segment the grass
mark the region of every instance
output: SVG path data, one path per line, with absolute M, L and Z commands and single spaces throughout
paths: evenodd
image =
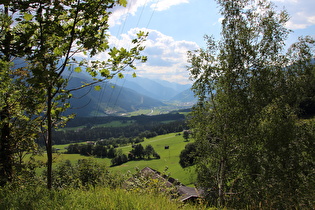
M 19 189 L 10 190 L 0 189 L 0 209 L 52 209 L 50 210 L 59 209 L 79 209 L 100 209 L 123 210 L 136 209 L 140 210 L 145 209 L 159 210 L 165 209 L 169 210 L 176 209 L 207 209 L 201 205 L 196 206 L 188 205 L 175 201 L 163 196 L 154 194 L 139 194 L 126 191 L 122 189 L 111 189 L 103 187 L 97 187 L 94 189 L 83 190 L 85 189 L 71 189 L 55 190 L 49 191 L 43 187 L 39 186 L 34 187 L 18 188 Z
M 189 186 L 193 186 L 196 177 L 193 166 L 187 169 L 180 168 L 182 167 L 179 164 L 179 154 L 184 148 L 187 143 L 188 142 L 184 142 L 182 135 L 176 135 L 176 133 L 170 133 L 172 134 L 161 135 L 153 138 L 147 139 L 141 143 L 143 147 L 149 144 L 153 146 L 156 152 L 160 155 L 160 159 L 129 161 L 126 163 L 119 166 L 111 167 L 110 170 L 117 172 L 127 173 L 129 170 L 131 173 L 135 173 L 137 168 L 141 169 L 147 166 L 159 171 L 162 172 L 167 168 L 167 173 L 169 173 L 173 178 L 177 179 L 184 184 Z M 54 145 L 54 148 L 58 148 L 60 153 L 54 154 L 54 160 L 55 164 L 63 160 L 69 160 L 74 164 L 78 159 L 91 158 L 91 157 L 82 156 L 78 154 L 62 154 L 61 152 L 67 151 L 65 149 L 69 144 L 64 145 Z M 111 160 L 107 158 L 96 158 L 97 162 L 104 163 L 109 166 L 111 165 Z M 116 148 L 121 149 L 124 154 L 128 154 L 128 152 L 132 150 L 131 144 L 127 146 Z M 39 156 L 40 160 L 45 160 L 46 156 Z M 165 149 L 165 146 L 169 146 L 169 149 Z
M 130 116 L 128 117 L 132 116 L 136 116 L 144 114 L 142 115 L 148 115 L 153 111 L 150 109 L 143 109 L 135 111 L 122 114 L 124 116 Z
M 120 171 L 124 173 L 128 171 L 135 172 L 137 167 L 141 169 L 148 166 L 161 172 L 168 168 L 167 172 L 169 172 L 172 177 L 179 180 L 181 182 L 186 185 L 193 185 L 195 180 L 195 176 L 193 168 L 185 169 L 181 168 L 179 164 L 179 154 L 184 148 L 187 143 L 184 140 L 182 136 L 178 136 L 174 133 L 163 135 L 148 139 L 141 143 L 144 147 L 149 144 L 153 146 L 155 150 L 161 157 L 161 159 L 157 159 L 136 161 L 130 161 L 126 163 L 119 166 L 113 167 L 112 168 L 113 171 Z M 126 154 L 132 149 L 131 146 L 128 146 L 120 148 Z M 169 149 L 165 149 L 165 146 L 169 146 Z
M 67 148 L 70 144 L 64 144 L 62 145 L 54 145 L 53 148 L 58 149 L 59 154 L 60 153 L 63 153 L 67 151 L 66 147 Z M 83 141 L 82 143 L 84 143 Z
M 76 131 L 82 129 L 86 127 L 85 125 L 81 125 L 83 126 L 71 127 L 65 127 L 57 129 L 57 131 Z
M 109 123 L 104 124 L 100 124 L 93 126 L 93 128 L 100 127 L 123 127 L 128 126 L 134 124 L 134 121 L 130 120 L 124 123 L 124 122 L 117 120 L 118 121 L 113 121 Z
M 145 115 L 154 115 L 165 114 L 175 110 L 178 110 L 180 107 L 178 107 L 179 106 L 169 104 L 169 105 L 161 107 L 157 107 L 153 109 L 143 109 L 135 111 L 122 114 L 120 115 L 125 116 L 137 116 L 142 114 Z M 182 107 L 180 108 L 188 108 L 186 107 Z
M 117 120 L 116 121 L 112 121 L 108 123 L 100 124 L 96 124 L 98 125 L 93 126 L 93 128 L 104 127 L 122 127 L 129 126 L 135 123 L 134 122 L 133 120 L 129 120 L 125 122 Z M 84 128 L 87 126 L 78 126 L 76 127 L 70 127 L 60 128 L 56 131 L 76 131 Z

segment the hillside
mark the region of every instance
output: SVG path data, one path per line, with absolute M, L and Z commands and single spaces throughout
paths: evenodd
M 122 80 L 117 80 L 116 84 L 133 90 L 143 95 L 145 95 L 158 100 L 165 101 L 169 101 L 170 99 L 191 86 L 192 85 L 184 85 L 176 83 L 173 83 L 162 80 L 153 80 L 146 78 L 141 77 L 131 78 L 127 76 Z
M 93 87 L 88 87 L 72 92 L 73 96 L 70 100 L 71 108 L 64 114 L 70 114 L 74 113 L 78 116 L 83 117 L 106 116 L 111 114 L 126 113 L 142 110 L 152 110 L 155 108 L 162 108 L 164 113 L 170 111 L 190 107 L 195 103 L 194 97 L 190 90 L 191 84 L 185 84 L 187 85 L 156 79 L 158 80 L 152 80 L 147 78 L 139 77 L 133 78 L 129 75 L 125 75 L 124 79 L 113 78 L 112 80 L 98 84 L 102 87 L 102 90 L 98 91 L 93 90 Z M 88 74 L 84 71 L 79 73 L 69 71 L 65 71 L 62 76 L 69 81 L 67 89 L 72 89 L 80 87 L 84 84 L 93 82 Z M 14 60 L 15 68 L 23 67 L 26 65 L 25 60 L 18 58 Z
M 70 100 L 71 108 L 65 113 L 67 114 L 76 113 L 77 116 L 84 117 L 104 116 L 114 114 L 134 112 L 140 110 L 147 110 L 149 111 L 158 108 L 165 112 L 190 107 L 195 103 L 195 100 L 189 84 L 185 85 L 159 80 L 154 81 L 149 79 L 140 77 L 132 78 L 128 75 L 122 79 L 115 78 L 109 81 L 98 84 L 103 88 L 99 91 L 95 91 L 93 87 L 88 87 L 78 90 L 72 92 L 73 96 Z M 83 72 L 79 73 L 71 73 L 67 72 L 62 76 L 69 78 L 68 89 L 73 89 L 82 86 L 83 84 L 93 82 L 87 74 Z
M 65 113 L 67 114 L 75 112 L 78 116 L 103 116 L 109 114 L 120 112 L 130 112 L 135 111 L 141 109 L 150 109 L 156 107 L 165 106 L 165 104 L 158 100 L 139 93 L 135 91 L 125 87 L 123 87 L 109 83 L 101 83 L 102 89 L 99 91 L 95 91 L 92 87 L 84 88 L 80 90 L 73 92 L 73 97 L 70 101 L 72 107 Z M 69 89 L 79 87 L 84 83 L 90 82 L 84 78 L 72 77 L 69 81 Z
M 193 91 L 189 88 L 190 89 L 187 89 L 181 92 L 170 99 L 170 101 L 177 102 L 188 103 L 193 104 L 198 101 L 197 100 L 197 99 L 194 95 Z

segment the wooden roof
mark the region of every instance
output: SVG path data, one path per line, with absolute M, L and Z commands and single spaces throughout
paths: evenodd
M 186 201 L 193 198 L 198 198 L 202 197 L 203 191 L 201 190 L 199 190 L 193 187 L 188 187 L 184 185 L 175 179 L 171 177 L 166 177 L 161 175 L 161 173 L 149 167 L 146 167 L 141 170 L 141 173 L 149 175 L 155 174 L 153 176 L 156 178 L 161 178 L 165 180 L 166 182 L 166 186 L 171 186 L 173 185 L 177 187 L 181 202 L 182 201 Z

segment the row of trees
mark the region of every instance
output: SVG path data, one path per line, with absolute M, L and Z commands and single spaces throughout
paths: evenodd
M 126 162 L 134 160 L 141 160 L 147 158 L 147 159 L 151 159 L 151 155 L 153 158 L 160 159 L 160 156 L 149 143 L 145 148 L 140 144 L 135 144 L 137 145 L 133 145 L 133 149 L 128 153 L 128 157 L 125 153 L 124 155 L 121 150 L 118 150 L 114 158 L 111 160 L 112 166 L 119 165 L 120 165 Z
M 66 154 L 78 154 L 86 156 L 95 156 L 99 158 L 114 158 L 116 154 L 116 149 L 112 146 L 107 147 L 105 146 L 100 145 L 84 144 L 70 144 L 67 148 Z
M 176 132 L 180 132 L 187 129 L 187 124 L 185 120 L 180 120 L 167 123 L 156 122 L 156 123 L 139 124 L 135 123 L 136 124 L 120 127 L 97 127 L 83 128 L 75 131 L 73 130 L 53 131 L 53 140 L 54 144 L 65 144 L 86 141 L 95 141 L 99 139 L 108 139 L 112 138 L 119 139 L 126 138 L 131 141 L 135 140 L 138 136 L 140 139 L 147 138 L 151 138 L 159 135 Z M 103 141 L 104 144 L 109 141 Z M 122 140 L 125 141 L 126 139 Z
M 115 147 L 122 146 L 130 144 L 136 144 L 144 141 L 144 137 L 139 137 L 141 136 L 135 137 L 131 137 L 127 138 L 127 137 L 122 136 L 117 138 L 102 139 L 96 142 L 97 145 L 99 145 L 107 146 L 111 145 Z
M 314 101 L 315 83 L 314 48 L 315 41 L 311 36 L 300 37 L 298 42 L 292 45 L 285 51 L 285 41 L 290 31 L 285 26 L 289 18 L 288 14 L 284 11 L 277 12 L 271 3 L 265 0 L 256 1 L 244 0 L 216 0 L 221 8 L 222 22 L 221 40 L 217 41 L 206 35 L 207 48 L 194 51 L 189 53 L 190 70 L 191 78 L 194 82 L 193 89 L 199 100 L 198 104 L 194 108 L 190 124 L 196 144 L 198 184 L 205 189 L 210 204 L 220 207 L 243 208 L 272 208 L 279 209 L 302 208 L 314 208 L 315 164 L 315 137 L 314 120 L 305 120 L 300 118 L 301 114 L 299 107 L 308 101 Z
M 139 54 L 145 48 L 141 45 L 148 34 L 141 32 L 132 41 L 130 49 L 111 47 L 108 40 L 108 19 L 112 8 L 119 5 L 126 6 L 126 0 L 80 0 L 32 1 L 14 0 L 0 2 L 0 101 L 0 186 L 11 180 L 15 175 L 16 153 L 22 150 L 27 151 L 35 150 L 34 139 L 42 137 L 45 143 L 47 154 L 47 187 L 52 188 L 52 130 L 62 125 L 73 116 L 65 116 L 61 114 L 70 106 L 68 102 L 72 92 L 84 87 L 94 85 L 105 80 L 111 79 L 116 75 L 123 77 L 122 71 L 128 67 L 135 70 L 134 61 L 146 62 L 146 57 Z M 83 70 L 90 74 L 94 81 L 71 90 L 67 88 L 67 82 L 69 78 L 63 75 L 71 75 L 72 71 L 79 72 Z M 92 57 L 102 52 L 108 52 L 108 57 L 102 61 L 93 60 Z M 83 54 L 89 59 L 77 59 L 78 54 Z M 99 90 L 99 85 L 94 87 Z
M 67 123 L 66 127 L 74 127 L 85 126 L 89 127 L 108 123 L 115 121 L 119 121 L 123 124 L 127 123 L 132 121 L 132 122 L 145 125 L 149 123 L 159 123 L 167 121 L 171 121 L 184 120 L 186 115 L 178 113 L 178 111 L 172 111 L 166 114 L 152 115 L 144 115 L 144 114 L 133 116 L 128 117 L 126 116 L 113 116 L 85 117 L 79 117 L 75 118 L 78 120 L 71 121 Z M 179 110 L 179 112 L 190 112 L 190 109 L 181 109 L 183 110 Z
M 133 145 L 132 146 L 133 149 L 129 152 L 128 157 L 125 153 L 124 155 L 121 150 L 117 150 L 112 146 L 108 146 L 108 147 L 100 145 L 84 144 L 70 144 L 67 148 L 67 149 L 66 153 L 71 154 L 78 154 L 86 156 L 94 156 L 100 158 L 111 158 L 112 165 L 120 165 L 128 161 L 135 160 L 140 160 L 145 158 L 149 159 L 154 158 L 159 159 L 160 157 L 154 149 L 150 144 L 148 145 L 144 148 L 141 144 L 137 144 Z
M 160 157 L 156 152 L 153 147 L 152 145 L 146 145 L 145 149 L 141 144 L 136 144 L 138 145 L 134 145 L 132 150 L 130 151 L 128 155 L 130 160 L 141 159 L 148 158 L 146 159 L 151 159 L 151 155 L 152 156 L 155 158 L 159 159 Z

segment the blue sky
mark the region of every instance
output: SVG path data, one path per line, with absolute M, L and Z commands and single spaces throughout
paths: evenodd
M 218 6 L 214 0 L 128 0 L 128 7 L 118 7 L 114 9 L 109 21 L 110 25 L 111 43 L 119 47 L 130 47 L 130 43 L 137 31 L 142 30 L 150 32 L 147 42 L 145 43 L 146 47 L 144 54 L 148 56 L 148 62 L 144 64 L 139 64 L 136 71 L 139 76 L 155 79 L 156 78 L 185 84 L 189 82 L 189 74 L 187 70 L 187 51 L 205 47 L 203 35 L 213 35 L 218 39 L 220 32 L 220 18 Z M 287 42 L 288 45 L 296 41 L 298 36 L 305 35 L 310 35 L 315 37 L 315 0 L 274 0 L 275 5 L 280 9 L 285 8 L 289 13 L 291 18 L 287 26 L 294 31 L 290 36 Z

